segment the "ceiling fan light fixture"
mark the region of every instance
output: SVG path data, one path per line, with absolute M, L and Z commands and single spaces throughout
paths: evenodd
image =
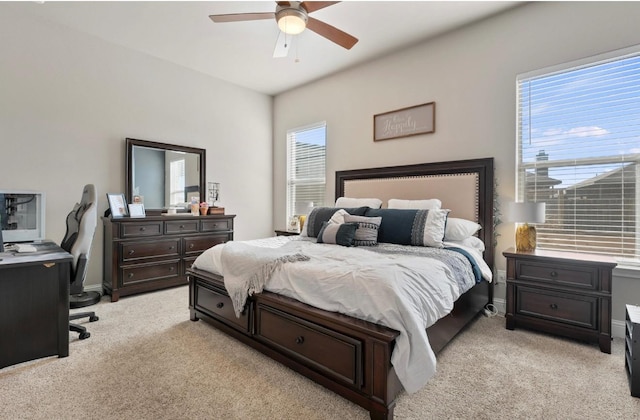
M 287 34 L 296 35 L 304 31 L 306 27 L 307 19 L 307 14 L 300 10 L 291 8 L 287 8 L 276 12 L 276 20 L 281 31 Z

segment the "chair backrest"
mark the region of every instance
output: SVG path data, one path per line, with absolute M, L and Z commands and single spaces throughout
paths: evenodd
M 90 253 L 92 241 L 95 233 L 97 222 L 97 194 L 94 184 L 88 184 L 84 186 L 81 202 L 75 204 L 72 210 L 68 215 L 66 220 L 67 230 L 64 238 L 61 243 L 61 247 L 73 256 L 73 266 L 74 274 L 71 279 L 77 278 L 84 279 L 86 264 L 82 264 L 82 273 L 77 272 L 78 266 L 78 262 L 81 256 L 85 256 L 85 261 L 88 261 Z

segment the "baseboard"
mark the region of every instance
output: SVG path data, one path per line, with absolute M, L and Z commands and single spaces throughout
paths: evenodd
M 99 285 L 94 285 L 83 287 L 83 290 L 87 292 L 97 292 L 101 294 L 99 295 L 103 295 L 103 290 L 102 285 L 98 284 Z
M 624 320 L 615 320 L 615 319 L 611 321 L 612 327 L 612 338 L 625 338 L 625 330 L 626 326 Z M 505 299 L 494 298 L 493 303 L 494 305 L 501 315 L 504 315 L 506 311 L 506 303 Z

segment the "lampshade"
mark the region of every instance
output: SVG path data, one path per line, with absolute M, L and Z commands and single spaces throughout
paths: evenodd
M 306 27 L 307 18 L 306 14 L 296 9 L 290 8 L 289 8 L 278 11 L 276 14 L 276 18 L 281 31 L 287 34 L 295 35 L 303 32 Z
M 295 215 L 305 215 L 309 214 L 313 207 L 313 202 L 309 201 L 301 201 L 299 202 L 295 202 Z
M 512 202 L 507 205 L 506 220 L 517 223 L 545 223 L 545 211 L 546 207 L 545 203 L 529 202 Z

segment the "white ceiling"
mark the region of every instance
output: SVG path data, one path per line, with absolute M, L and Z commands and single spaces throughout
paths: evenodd
M 273 52 L 278 33 L 276 22 L 272 19 L 245 22 L 213 23 L 207 16 L 214 14 L 275 11 L 276 4 L 272 1 L 157 2 L 102 1 L 98 2 L 25 2 L 0 4 L 0 8 L 13 7 L 113 43 L 142 52 L 256 91 L 273 95 L 355 65 L 406 47 L 455 28 L 500 12 L 521 3 L 512 1 L 416 1 L 404 2 L 382 1 L 345 1 L 315 12 L 311 16 L 330 24 L 360 39 L 351 50 L 347 50 L 308 30 L 295 37 L 287 58 L 273 58 Z

